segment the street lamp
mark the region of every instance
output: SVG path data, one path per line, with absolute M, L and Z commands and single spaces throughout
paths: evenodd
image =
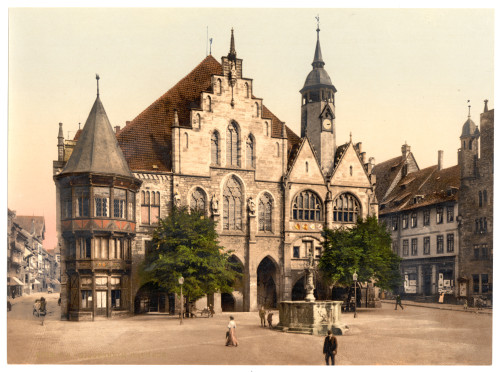
M 357 306 L 357 296 L 356 289 L 357 285 L 356 285 L 358 277 L 357 273 L 355 271 L 353 275 L 354 287 L 355 291 L 354 296 L 355 303 L 354 304 L 354 318 L 358 317 L 357 316 L 356 308 Z
M 183 301 L 182 286 L 184 282 L 184 278 L 181 276 L 178 280 L 178 281 L 181 286 L 181 290 L 180 299 L 181 303 L 180 312 L 180 322 L 181 326 L 183 323 Z

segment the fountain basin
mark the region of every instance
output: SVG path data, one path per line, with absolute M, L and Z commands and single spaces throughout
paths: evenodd
M 279 322 L 276 328 L 285 332 L 310 334 L 315 335 L 326 335 L 328 330 L 331 330 L 334 335 L 341 335 L 348 331 L 348 327 L 341 322 L 341 307 L 342 301 L 283 301 L 279 303 Z

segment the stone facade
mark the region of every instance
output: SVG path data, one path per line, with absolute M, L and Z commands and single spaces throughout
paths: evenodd
M 137 226 L 131 244 L 131 298 L 135 297 L 135 311 L 143 311 L 154 302 L 160 311 L 177 311 L 174 297 L 166 293 L 153 298 L 139 284 L 137 269 L 147 253 L 149 240 L 158 218 L 167 217 L 173 205 L 203 208 L 208 216 L 216 221 L 221 246 L 235 251 L 231 259 L 242 263 L 244 278 L 232 294 L 221 293 L 203 300 L 197 307 L 210 303 L 215 304 L 215 310 L 252 311 L 263 305 L 276 308 L 279 301 L 291 300 L 294 294 L 300 297 L 303 291 L 304 266 L 310 254 L 317 260 L 321 252 L 321 231 L 324 226 L 333 227 L 355 224 L 357 216 L 377 215 L 378 208 L 374 190 L 375 179 L 359 143 L 350 142 L 338 146 L 335 136 L 334 95 L 336 91 L 329 79 L 325 79 L 324 62 L 318 60 L 319 30 L 313 71 L 320 69 L 322 78 L 317 81 L 307 80 L 303 90 L 302 109 L 308 113 L 303 134 L 300 138 L 263 105 L 263 99 L 253 96 L 253 79 L 243 76 L 243 61 L 237 57 L 232 34 L 230 53 L 219 62 L 209 55 L 188 75 L 122 129 L 116 128 L 116 138 L 131 171 L 140 184 L 135 204 L 135 219 Z M 77 151 L 78 134 L 72 141 L 58 139 L 63 149 L 57 167 L 61 170 L 67 160 L 66 151 Z M 316 277 L 317 298 L 330 299 L 331 293 Z
M 468 298 L 472 304 L 476 298 L 482 297 L 491 303 L 492 299 L 493 267 L 493 173 L 494 135 L 494 110 L 488 110 L 485 100 L 485 108 L 480 117 L 480 129 L 470 119 L 465 123 L 460 140 L 461 144 L 458 154 L 459 163 L 461 168 L 459 206 L 458 212 L 460 220 L 459 232 L 460 236 L 459 275 L 459 297 Z

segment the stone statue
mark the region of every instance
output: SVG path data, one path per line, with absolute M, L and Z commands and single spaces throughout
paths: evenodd
M 178 209 L 181 205 L 181 199 L 179 193 L 176 191 L 174 194 L 174 204 Z
M 250 216 L 255 216 L 256 208 L 255 202 L 254 201 L 252 197 L 249 197 L 247 202 L 248 204 L 248 208 Z
M 218 215 L 219 213 L 219 201 L 216 195 L 214 194 L 212 197 L 211 202 L 211 206 L 213 215 Z
M 314 258 L 312 252 L 310 252 L 308 259 L 307 265 L 304 271 L 305 271 L 305 281 L 304 285 L 306 292 L 305 301 L 309 302 L 313 302 L 315 301 L 314 292 L 315 287 L 314 284 Z

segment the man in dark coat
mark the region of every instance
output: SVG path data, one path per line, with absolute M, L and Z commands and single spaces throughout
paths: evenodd
M 328 330 L 328 334 L 325 338 L 323 350 L 323 353 L 325 356 L 326 365 L 329 365 L 329 359 L 331 359 L 331 365 L 335 365 L 335 356 L 337 352 L 337 340 L 335 336 L 333 335 L 331 330 Z
M 396 310 L 397 310 L 398 305 L 400 306 L 403 311 L 403 308 L 401 300 L 401 296 L 398 294 L 396 297 L 395 311 Z

